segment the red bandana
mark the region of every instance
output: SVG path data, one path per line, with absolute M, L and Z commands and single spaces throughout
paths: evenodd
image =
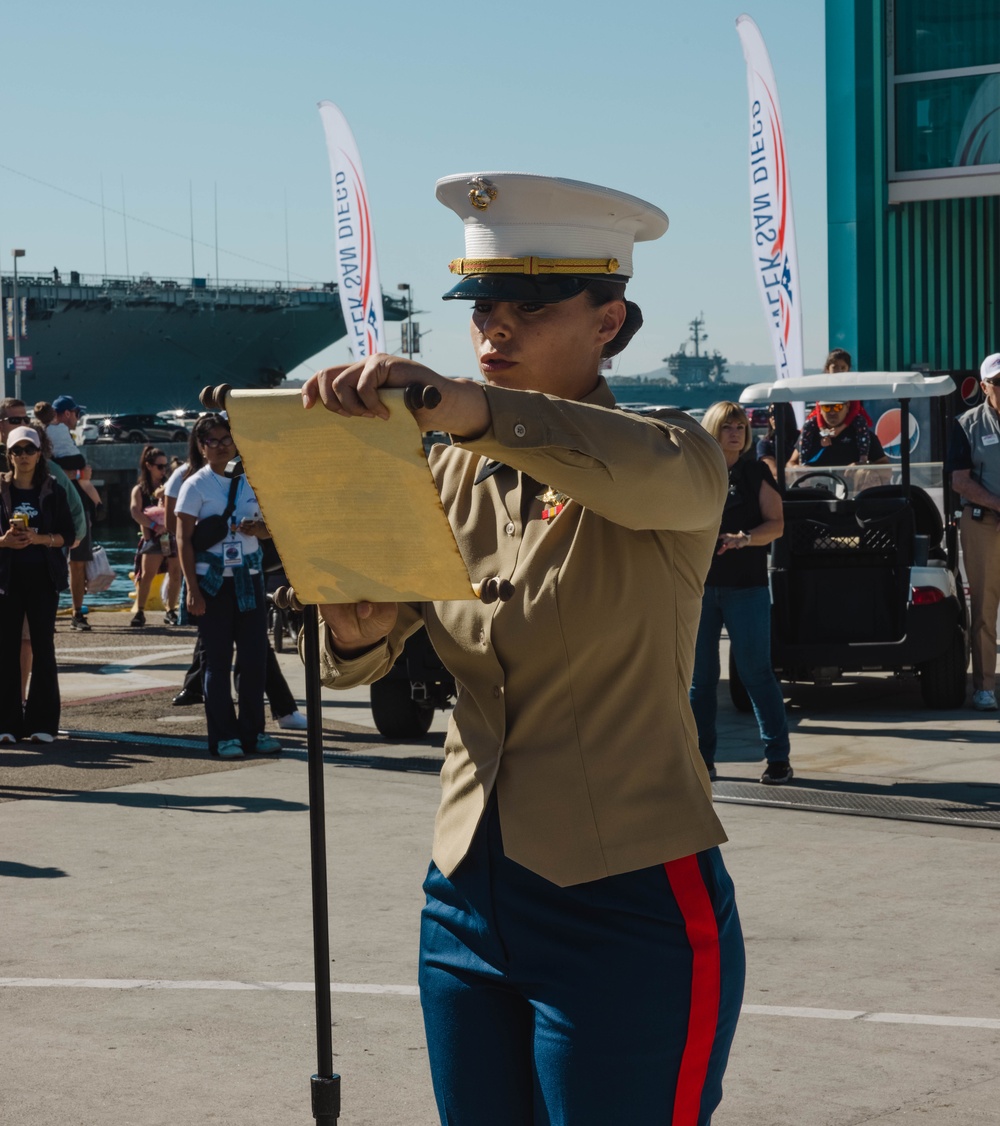
M 850 401 L 847 415 L 841 424 L 846 430 L 859 415 L 863 417 L 869 429 L 872 425 L 872 420 L 863 407 L 860 401 Z M 814 419 L 820 429 L 824 429 L 827 425 L 822 416 L 819 403 L 807 417 L 807 419 Z

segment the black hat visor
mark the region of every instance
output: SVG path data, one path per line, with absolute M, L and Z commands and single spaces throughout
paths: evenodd
M 596 280 L 626 282 L 627 278 L 620 275 L 544 275 L 498 274 L 466 275 L 451 289 L 443 295 L 443 300 L 502 301 L 527 302 L 543 304 L 565 301 L 581 293 L 589 283 Z

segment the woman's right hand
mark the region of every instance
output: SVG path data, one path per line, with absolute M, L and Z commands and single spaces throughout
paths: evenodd
M 336 651 L 342 656 L 349 657 L 354 653 L 367 649 L 382 641 L 395 626 L 398 615 L 398 604 L 393 602 L 360 602 L 351 604 L 327 604 L 318 606 L 319 614 L 330 630 Z
M 187 589 L 186 604 L 188 614 L 196 618 L 204 615 L 206 609 L 206 605 L 204 597 L 199 589 L 189 585 Z
M 310 409 L 320 402 L 326 409 L 345 417 L 389 418 L 389 411 L 379 395 L 380 388 L 405 388 L 410 382 L 434 387 L 441 393 L 441 400 L 436 407 L 415 409 L 412 413 L 421 430 L 440 429 L 461 437 L 474 437 L 482 434 L 490 426 L 490 411 L 481 383 L 470 379 L 444 377 L 415 361 L 384 354 L 376 354 L 356 363 L 323 369 L 309 378 L 301 389 L 304 408 Z
M 23 527 L 18 524 L 11 524 L 3 535 L 0 535 L 0 548 L 15 549 L 22 549 L 28 546 L 29 542 L 29 537 L 27 532 Z

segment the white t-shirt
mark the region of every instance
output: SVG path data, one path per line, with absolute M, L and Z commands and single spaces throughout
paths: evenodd
M 175 510 L 176 515 L 194 516 L 198 521 L 212 515 L 222 515 L 227 506 L 232 479 L 216 473 L 207 465 L 192 474 L 182 483 Z M 260 519 L 260 508 L 255 495 L 246 478 L 241 476 L 238 480 L 238 488 L 235 507 L 229 522 L 237 525 L 243 518 Z M 259 545 L 256 537 L 238 531 L 227 535 L 226 539 L 207 550 L 222 557 L 224 544 L 234 540 L 241 543 L 244 557 L 257 551 Z M 209 569 L 208 564 L 197 564 L 197 574 L 205 574 Z M 232 567 L 226 567 L 223 572 L 224 577 L 232 577 Z M 258 574 L 258 568 L 251 568 L 250 574 Z
M 75 442 L 69 429 L 65 424 L 53 422 L 46 427 L 46 433 L 52 445 L 54 458 L 67 457 L 80 455 L 82 451 Z
M 189 464 L 185 462 L 175 470 L 171 474 L 164 486 L 164 498 L 171 498 L 176 500 L 179 496 Z

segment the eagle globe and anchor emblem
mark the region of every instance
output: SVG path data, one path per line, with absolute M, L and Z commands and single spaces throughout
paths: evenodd
M 485 211 L 493 201 L 497 198 L 498 192 L 494 184 L 488 179 L 478 175 L 469 181 L 469 199 L 473 207 L 480 211 Z

